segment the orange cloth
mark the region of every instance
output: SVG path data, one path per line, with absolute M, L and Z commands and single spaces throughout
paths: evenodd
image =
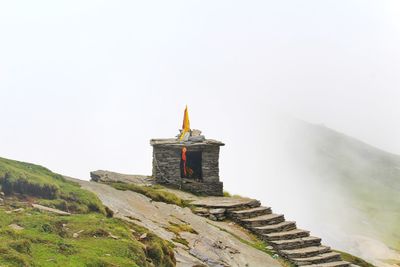
M 180 135 L 180 140 L 182 140 L 185 134 L 186 133 L 190 131 L 190 124 L 188 111 L 188 107 L 186 106 L 184 113 L 183 123 L 182 128 L 181 137 Z
M 185 177 L 187 175 L 186 168 L 186 154 L 187 150 L 186 147 L 183 147 L 182 149 L 182 153 L 183 167 Z

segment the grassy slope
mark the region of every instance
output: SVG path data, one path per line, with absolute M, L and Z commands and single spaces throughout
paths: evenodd
M 321 179 L 328 179 L 335 182 L 341 188 L 343 195 L 361 215 L 368 224 L 359 224 L 361 232 L 371 233 L 391 247 L 400 251 L 400 200 L 398 196 L 400 189 L 400 156 L 394 155 L 378 149 L 327 128 L 315 125 L 303 124 L 296 140 L 300 140 L 303 146 L 300 153 L 309 157 L 302 157 L 315 160 L 307 162 Z
M 7 194 L 19 193 L 40 198 L 39 202 L 54 207 L 67 211 L 78 213 L 99 212 L 105 214 L 106 212 L 99 199 L 92 193 L 85 190 L 81 189 L 79 185 L 73 182 L 65 180 L 61 175 L 52 172 L 44 167 L 32 164 L 0 158 L 0 183 L 3 191 Z
M 80 188 L 77 184 L 66 181 L 60 176 L 40 166 L 0 158 L 0 184 L 7 195 L 0 203 L 0 266 L 146 266 L 174 266 L 175 262 L 171 244 L 150 233 L 145 229 L 134 224 L 113 218 L 108 218 L 104 207 L 95 195 Z M 31 208 L 30 202 L 37 202 L 55 205 L 74 214 L 70 216 L 63 216 L 42 212 Z M 20 226 L 23 230 L 15 230 L 9 226 L 13 224 Z
M 345 252 L 335 250 L 335 252 L 336 252 L 340 253 L 343 260 L 351 263 L 352 264 L 363 267 L 373 267 L 375 266 L 366 261 L 360 258 Z
M 145 195 L 154 201 L 163 202 L 169 204 L 173 204 L 182 207 L 190 207 L 190 203 L 180 198 L 171 192 L 165 191 L 163 187 L 159 185 L 145 186 L 121 182 L 112 182 L 106 183 L 116 189 L 124 191 L 128 190 Z

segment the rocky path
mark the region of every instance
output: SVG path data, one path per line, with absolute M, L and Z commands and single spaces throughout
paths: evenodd
M 130 191 L 119 191 L 107 185 L 98 183 L 72 179 L 68 178 L 77 182 L 84 188 L 95 193 L 100 198 L 103 203 L 115 212 L 114 216 L 127 220 L 129 220 L 148 229 L 163 239 L 171 241 L 176 246 L 174 250 L 178 267 L 242 267 L 246 266 L 251 267 L 276 267 L 281 266 L 280 262 L 274 259 L 269 255 L 248 245 L 226 231 L 233 233 L 245 240 L 248 234 L 239 229 L 235 229 L 227 222 L 218 222 L 218 227 L 214 226 L 209 219 L 194 215 L 189 208 L 183 208 L 173 205 L 153 201 L 141 194 Z M 177 224 L 187 224 L 197 232 L 195 233 L 185 232 L 181 232 L 179 237 L 187 243 L 183 243 L 176 239 L 177 235 L 167 229 L 172 223 Z M 221 228 L 228 230 L 223 232 Z
M 321 239 L 310 235 L 309 231 L 298 229 L 295 221 L 286 221 L 283 214 L 275 214 L 270 207 L 263 207 L 258 200 L 240 197 L 199 197 L 182 191 L 166 188 L 171 192 L 183 199 L 190 200 L 192 204 L 196 206 L 195 213 L 203 217 L 228 225 L 224 220 L 228 218 L 255 234 L 259 238 L 267 243 L 281 256 L 298 266 L 331 267 L 346 267 L 351 264 L 342 260 L 339 253 L 334 252 L 328 247 L 321 244 Z M 191 216 L 181 208 L 175 206 L 173 214 L 169 210 L 171 205 L 153 202 L 145 209 L 135 208 L 135 203 L 139 205 L 140 201 L 135 200 L 137 194 L 132 192 L 116 193 L 113 188 L 98 183 L 79 181 L 85 188 L 97 193 L 104 203 L 120 211 L 119 215 L 129 216 L 134 215 L 141 220 L 146 221 L 143 225 L 153 230 L 162 237 L 170 240 L 172 239 L 161 230 L 166 226 L 160 220 L 167 221 L 176 216 L 188 222 L 201 232 L 207 233 L 206 238 L 218 243 L 217 237 L 221 240 L 228 238 L 220 236 L 223 234 L 208 227 L 206 221 L 198 222 L 197 216 Z M 230 254 L 231 259 L 219 257 L 215 258 L 207 252 L 210 248 L 203 247 L 200 254 L 192 253 L 183 257 L 187 253 L 183 250 L 177 250 L 177 256 L 187 259 L 194 256 L 208 266 L 243 266 L 271 266 L 275 263 L 266 261 L 261 265 L 260 262 L 256 263 L 260 258 L 248 259 L 245 265 L 241 261 L 247 253 L 247 249 L 238 244 L 241 248 L 235 246 L 242 255 Z M 92 177 L 102 181 L 121 181 L 139 184 L 151 184 L 151 180 L 144 176 L 123 175 L 104 171 L 92 172 Z M 128 207 L 119 203 L 124 194 L 128 194 L 125 201 L 133 203 Z M 153 217 L 157 213 L 157 220 L 146 220 Z M 227 251 L 221 250 L 217 255 L 223 255 Z M 158 226 L 154 225 L 155 221 L 159 221 Z M 157 206 L 156 210 L 150 206 Z M 141 206 L 146 203 L 142 201 Z M 175 212 L 181 210 L 183 212 Z
M 329 247 L 322 245 L 320 238 L 311 236 L 309 231 L 298 229 L 295 222 L 285 220 L 284 215 L 273 213 L 271 208 L 261 206 L 260 202 L 256 200 L 236 199 L 229 200 L 229 198 L 210 198 L 192 202 L 198 207 L 196 211 L 199 215 L 206 216 L 214 220 L 220 220 L 227 217 L 231 219 L 257 235 L 261 239 L 266 242 L 274 248 L 278 254 L 287 259 L 294 264 L 298 266 L 329 267 L 346 267 L 351 264 L 342 260 L 340 254 L 332 251 Z

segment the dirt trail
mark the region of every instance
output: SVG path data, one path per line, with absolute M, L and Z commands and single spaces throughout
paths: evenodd
M 142 225 L 162 238 L 173 242 L 176 246 L 175 250 L 177 262 L 177 266 L 184 267 L 190 267 L 202 264 L 206 266 L 218 267 L 221 266 L 253 267 L 268 266 L 281 266 L 279 262 L 273 259 L 268 255 L 242 242 L 229 233 L 221 230 L 215 226 L 215 223 L 205 218 L 193 214 L 190 209 L 153 201 L 143 195 L 129 191 L 120 191 L 103 184 L 73 179 L 81 184 L 83 188 L 93 192 L 102 200 L 104 204 L 114 211 L 116 217 L 133 220 L 137 224 Z M 199 234 L 181 233 L 181 237 L 188 241 L 188 246 L 172 241 L 176 235 L 164 229 L 170 222 L 177 223 L 186 222 Z M 219 222 L 218 226 L 234 232 L 237 236 L 246 237 L 246 232 L 241 232 L 238 228 L 228 224 Z

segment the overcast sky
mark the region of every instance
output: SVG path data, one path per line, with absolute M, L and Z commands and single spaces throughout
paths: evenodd
M 0 156 L 42 164 L 57 172 L 86 179 L 90 170 L 106 169 L 124 172 L 151 174 L 151 148 L 148 140 L 153 137 L 173 137 L 181 125 L 184 106 L 188 103 L 192 127 L 202 129 L 206 136 L 227 142 L 221 156 L 227 158 L 222 167 L 226 170 L 241 167 L 233 163 L 247 157 L 248 148 L 260 158 L 263 154 L 256 149 L 258 141 L 268 134 L 273 126 L 269 121 L 269 113 L 278 112 L 312 122 L 323 124 L 391 152 L 400 154 L 400 1 L 320 1 L 86 1 L 0 1 L 0 91 L 1 107 Z

